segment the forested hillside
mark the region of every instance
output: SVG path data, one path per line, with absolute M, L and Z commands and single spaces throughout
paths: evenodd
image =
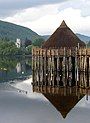
M 26 38 L 32 41 L 32 42 L 39 38 L 41 38 L 41 36 L 40 36 L 36 33 L 30 29 L 25 27 L 10 23 L 2 21 L 0 21 L 0 39 L 7 39 L 8 41 L 8 39 L 12 41 L 16 41 L 17 38 L 20 38 L 21 40 L 25 40 Z

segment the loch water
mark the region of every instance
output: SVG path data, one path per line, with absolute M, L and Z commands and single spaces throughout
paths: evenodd
M 17 122 L 26 123 L 70 123 L 80 123 L 89 123 L 90 121 L 90 91 L 89 86 L 86 88 L 81 85 L 85 82 L 86 82 L 90 83 L 89 76 L 87 78 L 87 75 L 85 74 L 80 75 L 79 80 L 79 82 L 81 86 L 74 86 L 76 85 L 70 86 L 70 85 L 65 87 L 63 86 L 60 87 L 56 86 L 55 87 L 42 85 L 33 85 L 31 79 L 32 72 L 31 67 L 31 58 L 27 59 L 18 59 L 20 58 L 14 59 L 4 58 L 0 59 L 0 104 L 0 108 L 5 117 L 0 119 L 4 119 L 0 121 L 6 122 L 8 118 L 9 123 L 13 122 L 13 123 Z M 19 96 L 15 96 L 19 94 Z M 4 102 L 3 104 L 2 105 L 3 100 Z M 4 108 L 3 105 L 5 103 Z M 9 95 L 10 97 L 6 96 Z

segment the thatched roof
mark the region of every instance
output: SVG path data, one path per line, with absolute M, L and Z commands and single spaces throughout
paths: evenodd
M 42 48 L 53 48 L 68 47 L 74 47 L 78 46 L 78 42 L 80 47 L 84 47 L 85 45 L 85 43 L 80 40 L 72 31 L 66 24 L 65 21 L 63 21 L 60 26 L 60 27 L 56 29 L 56 30 L 51 36 L 42 46 Z

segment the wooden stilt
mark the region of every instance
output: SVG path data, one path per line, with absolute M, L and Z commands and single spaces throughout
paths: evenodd
M 89 82 L 90 77 L 88 77 L 88 74 L 90 71 L 90 53 L 89 49 L 85 48 L 81 49 L 77 49 L 77 47 L 75 51 L 75 47 L 73 50 L 73 48 L 68 50 L 67 48 L 55 49 L 44 49 L 36 48 L 31 52 L 33 52 L 32 57 L 32 67 L 33 83 L 41 86 L 45 85 L 52 86 L 61 86 L 61 85 L 65 86 L 67 85 L 71 86 L 73 85 L 72 81 L 73 82 L 72 78 L 75 76 L 76 86 L 77 86 L 80 79 L 81 82 L 80 83 L 79 82 L 80 86 L 86 87 L 90 85 L 90 80 Z M 78 74 L 82 71 L 83 73 L 82 77 Z M 73 73 L 71 72 L 72 70 L 73 67 Z M 86 77 L 83 76 L 87 75 Z M 63 78 L 62 76 L 63 73 Z M 63 85 L 62 83 L 63 81 Z M 82 78 L 83 77 L 83 80 Z

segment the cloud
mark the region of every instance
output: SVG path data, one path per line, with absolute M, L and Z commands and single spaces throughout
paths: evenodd
M 69 8 L 71 7 L 75 9 L 80 9 L 81 11 L 82 16 L 89 16 L 90 14 L 90 0 L 0 0 L 0 17 L 3 18 L 14 15 L 14 14 L 18 13 L 23 10 L 28 9 L 26 8 L 40 7 L 44 5 L 54 4 L 58 4 L 56 3 L 60 4 L 61 8 L 60 6 L 59 11 L 60 11 L 64 9 L 69 7 Z
M 18 11 L 29 8 L 43 5 L 54 4 L 64 2 L 66 2 L 66 0 L 0 0 L 0 17 L 4 17 L 15 14 L 16 13 L 18 13 Z
M 74 0 L 73 2 L 69 1 L 68 0 L 69 7 L 72 7 L 74 9 L 80 9 L 81 11 L 81 15 L 85 17 L 88 16 L 90 16 L 90 0 Z
M 46 5 L 39 7 L 34 7 L 27 9 L 24 10 L 19 13 L 18 13 L 12 17 L 8 17 L 4 19 L 6 21 L 13 22 L 23 26 L 28 27 L 33 30 L 39 34 L 43 35 L 44 34 L 52 34 L 61 23 L 63 19 L 64 20 L 65 20 L 67 24 L 75 33 L 79 33 L 83 34 L 90 35 L 90 18 L 89 14 L 88 16 L 82 16 L 82 10 L 75 7 L 76 8 L 70 7 L 72 6 L 64 8 L 61 10 L 60 11 L 61 7 L 61 4 L 56 4 L 54 5 Z M 64 4 L 63 2 L 62 6 L 63 8 L 63 4 Z

